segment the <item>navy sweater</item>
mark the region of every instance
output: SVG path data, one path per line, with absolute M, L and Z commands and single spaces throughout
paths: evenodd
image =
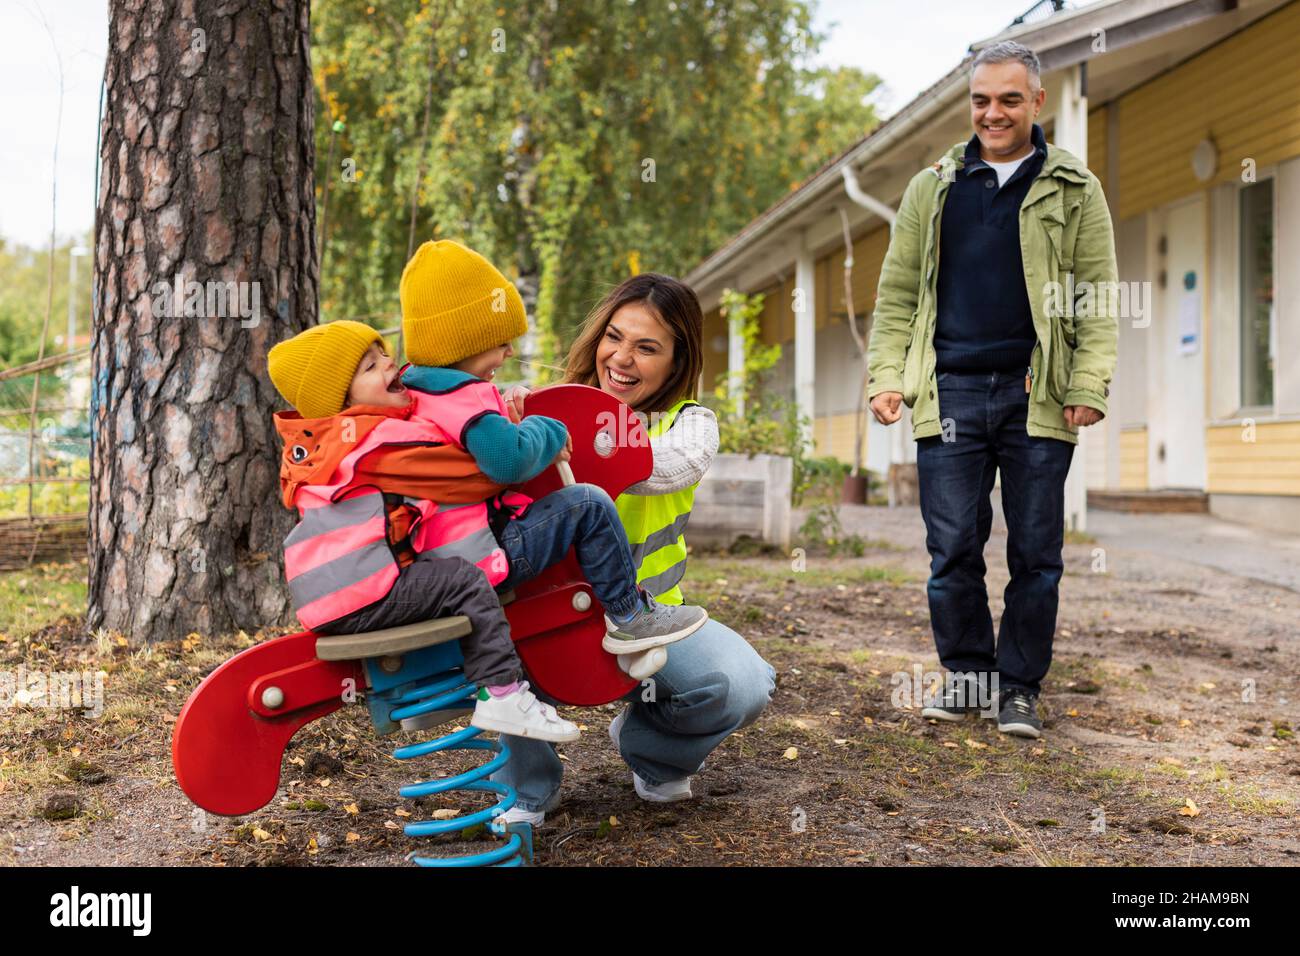
M 1009 371 L 1027 368 L 1036 341 L 1020 246 L 1019 208 L 1046 158 L 1047 146 L 1041 126 L 1033 124 L 1032 142 L 1035 149 L 999 189 L 996 171 L 981 159 L 979 137 L 973 135 L 967 146 L 964 163 L 947 191 L 941 218 L 936 324 L 934 338 L 938 371 Z

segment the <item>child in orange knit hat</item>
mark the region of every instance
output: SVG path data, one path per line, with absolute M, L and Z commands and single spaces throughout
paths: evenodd
M 321 634 L 361 633 L 449 615 L 466 615 L 473 630 L 460 640 L 466 677 L 480 687 L 471 724 L 482 729 L 554 742 L 576 740 L 579 729 L 529 692 L 499 599 L 487 577 L 460 554 L 467 543 L 453 517 L 501 490 L 464 451 L 441 442 L 436 427 L 413 416 L 414 405 L 378 332 L 360 322 L 339 321 L 313 327 L 271 349 L 267 368 L 278 391 L 299 411 L 277 413 L 274 420 L 285 446 L 281 464 L 281 488 L 284 505 L 300 510 L 301 520 L 285 541 L 285 566 L 294 607 L 303 625 Z M 505 566 L 505 555 L 498 549 L 489 559 Z

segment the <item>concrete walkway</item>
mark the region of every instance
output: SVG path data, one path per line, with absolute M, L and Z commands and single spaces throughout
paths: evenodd
M 1286 535 L 1228 521 L 1204 514 L 1134 514 L 1093 509 L 1088 512 L 1088 533 L 1104 546 L 1138 550 L 1191 562 L 1207 567 L 1300 592 L 1300 536 Z
M 1136 514 L 1090 509 L 1087 534 L 1096 539 L 1098 545 L 1110 549 L 1139 552 L 1170 558 L 1300 592 L 1300 536 L 1286 535 L 1201 514 Z M 844 505 L 839 513 L 845 530 L 871 538 L 884 539 L 910 547 L 924 547 L 924 527 L 918 507 L 891 508 Z M 991 563 L 1001 563 L 1005 548 L 1006 527 L 1001 510 L 1000 496 L 996 489 L 993 494 L 994 518 L 987 555 Z M 797 530 L 806 513 L 801 510 L 794 515 L 794 526 Z

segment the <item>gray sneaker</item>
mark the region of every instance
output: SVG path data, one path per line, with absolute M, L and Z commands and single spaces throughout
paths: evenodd
M 702 607 L 686 605 L 674 606 L 657 603 L 649 594 L 642 592 L 642 606 L 632 620 L 619 624 L 606 613 L 605 620 L 607 631 L 601 646 L 608 652 L 617 655 L 633 653 L 668 644 L 683 639 L 698 630 L 708 619 L 708 612 Z
M 1041 736 L 1042 722 L 1037 713 L 1038 695 L 1018 688 L 1001 694 L 998 721 L 998 730 L 1006 734 L 1037 739 Z

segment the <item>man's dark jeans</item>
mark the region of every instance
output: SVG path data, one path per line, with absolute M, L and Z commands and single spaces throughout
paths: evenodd
M 1058 584 L 1063 570 L 1064 488 L 1074 446 L 1062 440 L 1029 436 L 1026 429 L 1028 403 L 1024 372 L 939 372 L 937 382 L 941 435 L 918 440 L 917 458 L 921 509 L 927 530 L 926 545 L 932 559 L 927 591 L 936 646 L 942 665 L 952 672 L 998 673 L 998 689 L 1003 693 L 1015 687 L 1037 693 L 1049 668 L 1058 607 Z M 991 491 L 999 468 L 1008 538 L 1007 558 L 1010 577 L 995 650 L 982 555 L 992 524 Z

